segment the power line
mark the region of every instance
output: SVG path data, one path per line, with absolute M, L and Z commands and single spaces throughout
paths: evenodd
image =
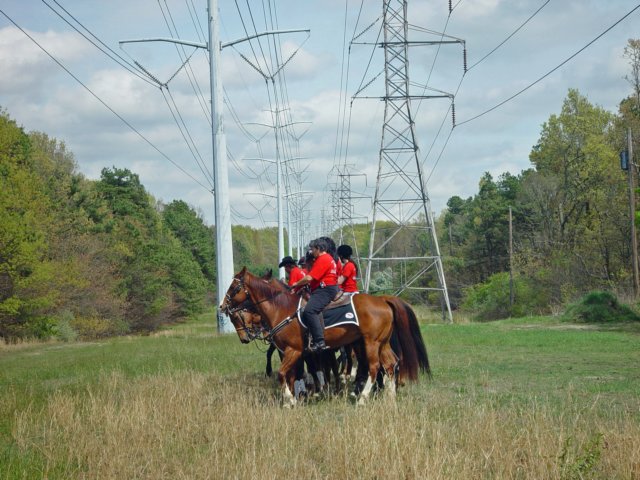
M 164 99 L 181 134 L 200 170 L 209 183 L 212 189 L 213 187 L 213 174 L 208 169 L 202 156 L 199 151 L 195 142 L 180 112 L 168 86 L 167 85 L 166 89 L 172 104 L 173 104 L 173 109 L 164 93 L 164 89 L 160 88 Z M 180 124 L 177 119 L 176 114 L 180 120 Z M 176 113 L 173 112 L 174 108 Z
M 211 126 L 210 112 L 207 107 L 207 102 L 194 73 L 189 62 L 190 57 L 184 60 L 183 56 L 187 57 L 184 46 L 180 45 L 174 44 L 177 53 L 183 64 L 187 64 L 188 70 L 185 69 L 186 74 L 192 89 L 209 124 Z M 164 0 L 166 9 L 172 24 L 175 31 L 175 36 L 164 10 L 159 0 L 158 1 L 158 5 L 160 9 L 171 38 L 180 37 L 166 0 Z M 188 74 L 190 70 L 192 74 Z
M 7 14 L 0 8 L 0 13 L 5 16 L 8 20 L 26 36 L 36 45 L 59 66 L 104 106 L 128 127 L 142 139 L 162 156 L 195 182 L 206 190 L 211 191 L 209 188 L 204 185 L 162 151 L 139 131 L 98 96 L 76 76 L 63 64 L 50 53 L 28 33 L 21 27 Z
M 543 4 L 523 23 L 499 44 L 483 57 L 468 68 L 467 71 L 471 70 L 473 68 L 483 61 L 497 50 L 509 40 L 521 29 L 542 10 L 551 0 L 546 0 L 544 4 Z
M 428 182 L 436 168 L 447 146 L 455 127 L 468 123 L 500 107 L 521 94 L 548 76 L 590 46 L 616 26 L 640 7 L 639 4 L 599 35 L 560 64 L 532 83 L 523 89 L 502 102 L 487 110 L 471 118 L 459 123 L 455 123 L 450 131 L 436 160 L 426 180 Z M 494 52 L 505 43 L 528 22 L 540 12 L 542 8 L 546 6 L 549 0 L 540 7 L 512 33 L 506 39 L 493 49 L 480 60 L 474 64 L 467 71 L 476 66 Z M 441 130 L 443 125 L 451 110 L 451 105 L 445 115 L 438 132 L 423 162 L 424 163 L 429 155 Z M 454 96 L 456 96 L 465 77 L 463 73 Z
M 79 34 L 106 55 L 128 71 L 149 84 L 154 86 L 158 86 L 136 71 L 134 66 L 103 42 L 67 10 L 55 0 L 53 0 L 63 11 L 87 32 L 98 42 L 113 54 L 116 58 L 106 51 L 90 38 L 81 31 L 74 25 L 50 5 L 46 0 L 41 0 L 45 5 Z
M 507 103 L 541 81 L 567 63 L 589 47 L 594 43 L 624 20 L 640 7 L 640 4 L 639 4 L 597 36 L 583 47 L 570 56 L 565 60 L 545 74 L 533 82 L 510 97 L 487 110 L 477 115 L 457 124 L 456 127 L 470 122 L 477 119 Z

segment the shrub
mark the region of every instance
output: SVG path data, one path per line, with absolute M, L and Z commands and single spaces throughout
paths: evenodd
M 129 326 L 121 319 L 111 319 L 111 320 L 94 317 L 86 317 L 84 318 L 75 318 L 70 322 L 70 326 L 81 338 L 86 340 L 104 338 L 112 336 L 123 335 L 130 332 Z
M 640 321 L 640 316 L 633 311 L 629 306 L 620 303 L 614 294 L 606 291 L 595 291 L 589 293 L 576 303 L 569 305 L 561 318 L 566 321 L 589 323 L 598 323 L 619 322 Z
M 513 280 L 514 296 L 514 304 L 510 305 L 509 273 L 503 272 L 492 275 L 485 283 L 472 286 L 466 290 L 463 304 L 463 308 L 472 312 L 474 320 L 492 320 L 513 317 L 520 317 L 545 311 L 548 305 L 543 291 L 535 287 L 530 280 L 520 276 L 515 276 Z
M 73 312 L 66 311 L 61 314 L 59 320 L 58 318 L 57 325 L 55 331 L 56 337 L 65 342 L 75 341 L 79 335 L 76 331 L 72 326 L 74 318 Z

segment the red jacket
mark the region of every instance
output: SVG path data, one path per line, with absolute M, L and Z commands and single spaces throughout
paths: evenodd
M 296 282 L 304 277 L 305 275 L 304 271 L 300 268 L 296 266 L 293 266 L 289 274 L 289 278 L 288 285 L 291 286 Z
M 356 267 L 354 263 L 349 261 L 343 266 L 341 274 L 345 279 L 341 286 L 342 290 L 346 292 L 357 292 L 358 290 L 356 276 L 357 278 L 357 272 Z
M 322 282 L 326 286 L 337 285 L 337 270 L 336 263 L 330 254 L 325 253 L 317 256 L 309 273 L 312 278 L 310 285 L 312 291 L 319 287 Z

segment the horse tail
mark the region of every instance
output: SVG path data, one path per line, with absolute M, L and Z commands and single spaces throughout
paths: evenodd
M 400 373 L 400 378 L 408 378 L 415 381 L 418 377 L 418 371 L 425 372 L 431 379 L 432 375 L 427 350 L 422 336 L 417 318 L 411 306 L 400 298 L 388 296 L 384 298 L 394 312 L 394 320 L 393 324 L 401 352 Z

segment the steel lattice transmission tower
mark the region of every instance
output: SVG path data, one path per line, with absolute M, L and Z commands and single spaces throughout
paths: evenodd
M 445 310 L 451 322 L 452 317 L 449 299 L 423 168 L 418 156 L 414 119 L 412 115 L 411 100 L 448 97 L 452 99 L 452 95 L 409 95 L 408 46 L 455 42 L 408 42 L 407 0 L 383 0 L 384 16 L 384 39 L 380 46 L 384 49 L 385 61 L 385 95 L 382 99 L 385 104 L 378 172 L 374 198 L 372 224 L 364 284 L 365 290 L 372 293 L 376 291 L 388 291 L 396 295 L 408 289 L 439 291 L 444 316 Z M 399 248 L 404 254 L 398 256 Z

